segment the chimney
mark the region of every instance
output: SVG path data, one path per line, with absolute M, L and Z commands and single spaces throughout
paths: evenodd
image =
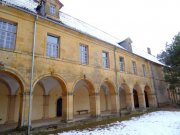
M 151 55 L 151 50 L 148 46 L 147 51 L 147 53 Z

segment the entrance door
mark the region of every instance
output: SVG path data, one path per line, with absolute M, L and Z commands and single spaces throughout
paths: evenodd
M 145 97 L 146 107 L 149 107 L 148 96 L 146 91 L 144 91 Z
M 56 116 L 59 117 L 63 116 L 62 115 L 62 98 L 59 98 L 57 101 L 57 112 Z
M 139 107 L 138 95 L 136 90 L 133 90 L 134 103 L 134 107 L 137 108 Z

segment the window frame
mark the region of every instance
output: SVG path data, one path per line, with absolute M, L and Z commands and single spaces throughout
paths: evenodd
M 146 77 L 146 69 L 145 64 L 142 64 L 143 76 Z
M 55 5 L 51 3 L 50 4 L 49 9 L 49 13 L 52 15 L 56 15 L 56 5 Z
M 137 66 L 135 61 L 132 61 L 132 66 L 133 74 L 137 74 Z
M 79 48 L 80 46 L 79 50 L 80 48 L 80 63 L 84 65 L 88 65 L 89 63 L 89 49 L 88 45 L 87 45 L 80 43 Z M 85 50 L 82 50 L 82 48 L 85 48 Z
M 119 59 L 119 64 L 120 68 L 118 69 L 122 72 L 125 72 L 125 61 L 124 57 L 120 56 Z M 123 62 L 120 61 L 122 57 L 123 61 Z
M 48 33 L 47 32 L 46 46 L 46 57 L 55 58 L 59 58 L 60 56 L 60 37 L 56 35 Z M 53 47 L 51 48 L 51 52 L 49 56 L 48 49 L 48 44 L 52 45 L 56 45 L 57 47 L 57 54 L 54 54 L 54 50 L 52 50 L 52 48 L 54 47 L 50 46 Z M 48 42 L 48 36 L 52 37 L 57 38 L 57 44 L 52 43 Z M 53 52 L 53 53 L 52 54 L 52 52 Z M 55 57 L 55 55 L 56 55 L 56 56 Z
M 110 68 L 109 54 L 110 53 L 106 51 L 102 51 L 102 62 L 103 68 L 107 68 L 106 69 Z M 107 56 L 106 54 L 107 58 L 103 57 L 103 53 L 107 54 Z M 105 60 L 105 64 L 104 62 Z
M 0 49 L 8 50 L 12 50 L 11 51 L 15 50 L 16 46 L 17 34 L 17 30 L 18 26 L 17 23 L 7 20 L 0 18 L 0 22 L 2 22 L 6 23 L 6 27 L 5 30 L 0 28 L 0 32 L 5 32 L 6 34 L 4 36 L 4 44 L 3 42 L 2 47 L 0 45 Z M 8 36 L 6 35 L 9 33 L 14 35 L 13 39 L 14 37 L 13 45 L 10 46 L 12 47 L 7 47 L 7 42 L 6 44 Z M 12 31 L 8 30 L 9 26 L 9 25 L 7 27 L 7 24 L 9 24 L 14 26 L 15 27 L 15 31 Z M 9 37 L 12 39 L 12 36 Z

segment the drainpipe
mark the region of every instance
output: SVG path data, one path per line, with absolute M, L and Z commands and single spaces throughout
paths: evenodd
M 116 50 L 116 46 L 114 46 L 114 62 L 115 60 L 114 64 L 115 76 L 116 89 L 117 88 L 118 90 L 118 86 L 117 75 L 117 68 L 116 64 L 117 66 L 116 61 L 116 52 L 115 54 Z M 120 112 L 121 114 L 121 110 L 120 108 Z M 119 92 L 118 91 L 118 93 L 119 93 Z M 120 97 L 119 96 L 119 98 L 120 98 Z M 120 102 L 120 99 L 119 100 Z
M 34 33 L 33 37 L 33 41 L 32 56 L 32 61 L 31 74 L 30 85 L 29 100 L 29 104 L 28 119 L 28 135 L 30 135 L 31 125 L 31 118 L 32 104 L 32 96 L 33 86 L 34 72 L 34 64 L 35 54 L 36 40 L 36 26 L 38 18 L 38 16 L 37 14 L 34 22 L 34 31 L 33 35 Z

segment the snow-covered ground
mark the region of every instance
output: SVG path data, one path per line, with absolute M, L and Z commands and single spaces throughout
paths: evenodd
M 156 112 L 154 112 L 143 115 L 139 117 L 134 117 L 127 121 L 117 122 L 110 124 L 107 125 L 103 128 L 98 127 L 93 129 L 88 129 L 80 131 L 75 131 L 75 130 L 67 132 L 60 133 L 57 135 L 180 135 L 180 112 L 160 111 Z

